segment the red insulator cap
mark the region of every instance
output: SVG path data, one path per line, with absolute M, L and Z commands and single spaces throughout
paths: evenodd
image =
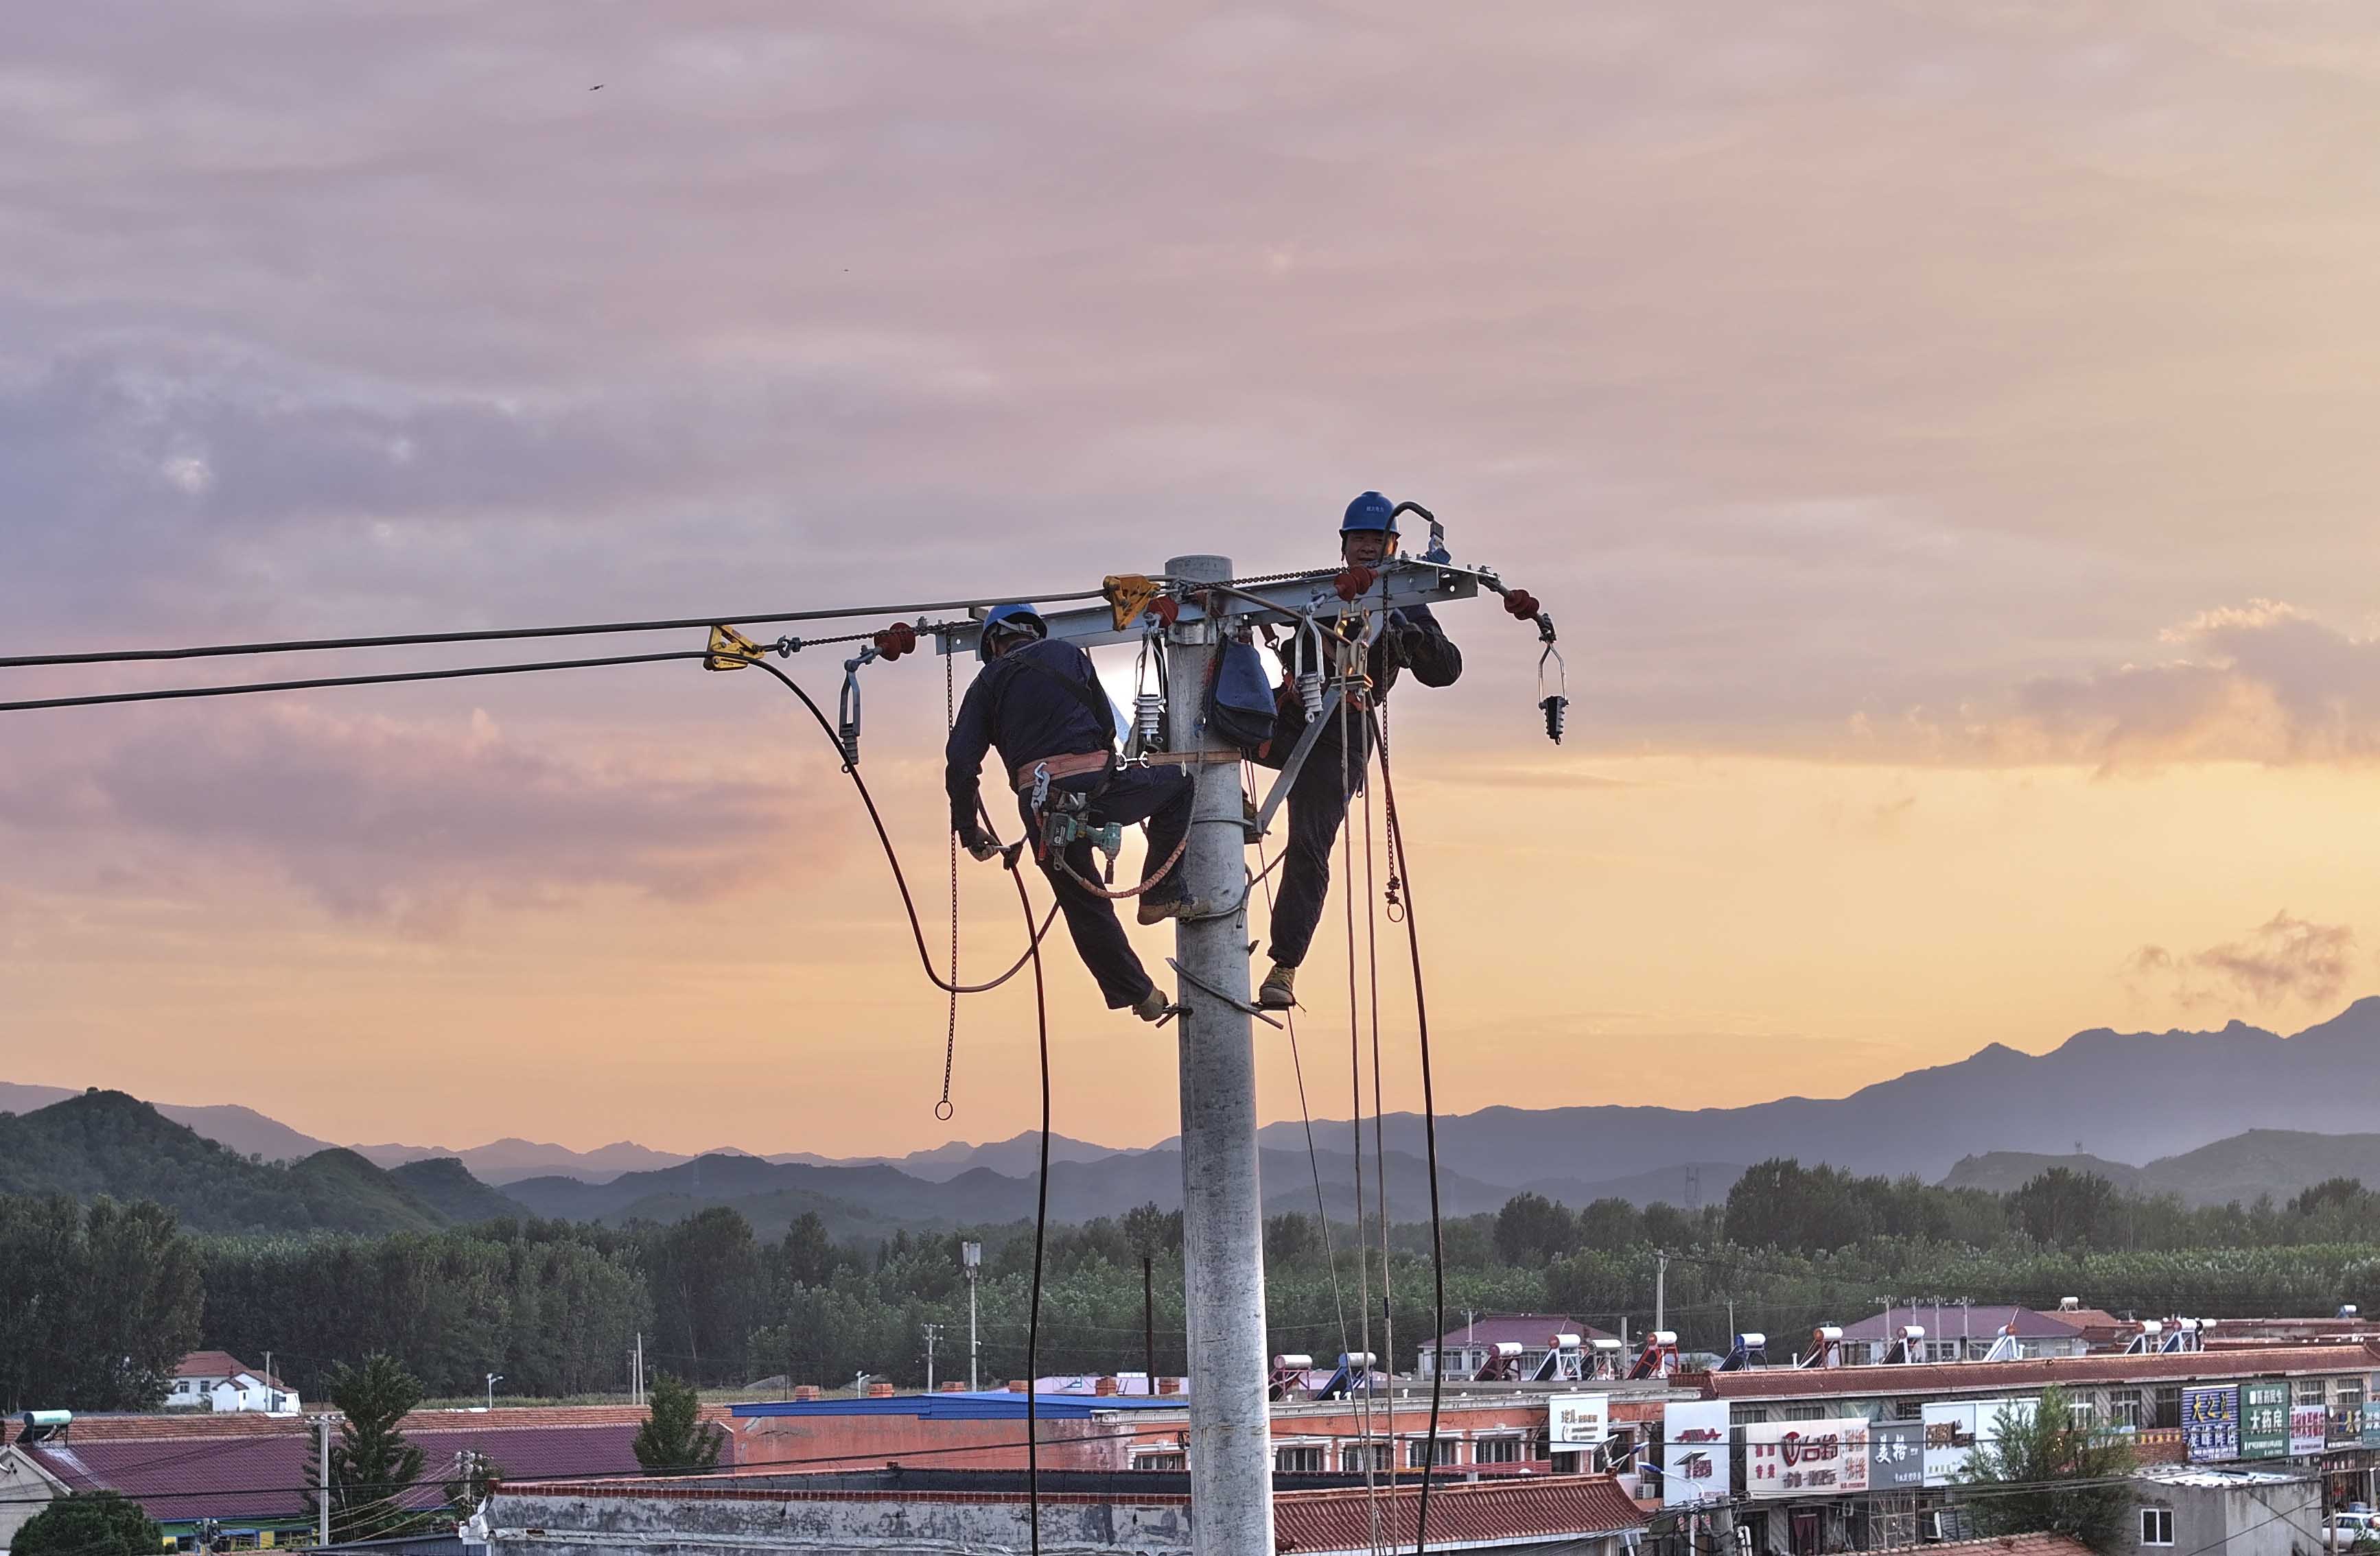
M 1506 597 L 1505 609 L 1517 619 L 1525 620 L 1532 619 L 1540 612 L 1540 605 L 1534 595 L 1524 589 L 1512 589 Z
M 1348 567 L 1337 576 L 1334 585 L 1335 592 L 1342 600 L 1351 602 L 1372 588 L 1378 579 L 1378 573 L 1371 568 L 1358 564 Z
M 1148 606 L 1148 613 L 1155 616 L 1165 626 L 1171 627 L 1178 621 L 1180 603 L 1171 596 L 1159 596 Z
M 881 657 L 889 662 L 917 649 L 918 639 L 915 627 L 907 622 L 898 622 L 874 634 L 873 643 Z

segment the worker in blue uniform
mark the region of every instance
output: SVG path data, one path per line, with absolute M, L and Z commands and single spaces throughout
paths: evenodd
M 1146 823 L 1147 850 L 1137 917 L 1146 925 L 1189 911 L 1177 857 L 1191 823 L 1194 780 L 1179 766 L 1121 766 L 1117 760 L 1115 715 L 1087 653 L 1072 643 L 1049 639 L 1047 622 L 1030 605 L 1010 604 L 987 613 L 978 645 L 987 667 L 969 688 L 955 716 L 947 748 L 946 782 L 953 828 L 976 859 L 988 860 L 999 850 L 978 824 L 980 768 L 988 751 L 995 749 L 1018 798 L 1026 845 L 1038 850 L 1048 814 L 1081 795 L 1087 822 Z M 1079 838 L 1041 859 L 1076 947 L 1111 1008 L 1129 1008 L 1145 1019 L 1158 1020 L 1170 1007 L 1129 943 L 1111 901 L 1085 887 L 1100 878 L 1096 850 L 1088 838 Z M 1173 867 L 1150 886 L 1149 877 L 1171 862 Z
M 1345 698 L 1343 727 L 1341 698 L 1329 701 L 1321 716 L 1326 724 L 1292 785 L 1287 802 L 1289 838 L 1272 911 L 1268 953 L 1273 965 L 1258 989 L 1258 1004 L 1271 1009 L 1295 1005 L 1294 979 L 1317 928 L 1328 895 L 1333 848 L 1352 794 L 1362 791 L 1372 746 L 1366 700 L 1353 694 Z M 1369 706 L 1378 706 L 1405 669 L 1426 687 L 1451 686 L 1462 673 L 1462 656 L 1425 605 L 1392 609 L 1366 659 Z M 1347 565 L 1378 569 L 1395 554 L 1399 537 L 1394 505 L 1378 491 L 1366 491 L 1347 506 L 1341 529 L 1342 559 Z M 1292 688 L 1284 687 L 1269 755 L 1277 766 L 1298 743 L 1307 723 L 1302 704 Z

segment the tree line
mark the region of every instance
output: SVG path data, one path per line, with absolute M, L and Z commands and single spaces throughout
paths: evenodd
M 141 1409 L 161 1401 L 178 1356 L 200 1346 L 225 1349 L 322 1398 L 339 1369 L 384 1353 L 436 1398 L 476 1394 L 495 1371 L 510 1394 L 550 1398 L 621 1391 L 640 1334 L 648 1365 L 711 1387 L 767 1380 L 842 1387 L 862 1376 L 923 1383 L 927 1328 L 938 1329 L 937 1381 L 967 1376 L 968 1295 L 960 1242 L 986 1246 L 977 1290 L 979 1379 L 990 1387 L 1026 1374 L 1033 1236 L 1025 1223 L 837 1244 L 815 1215 L 766 1240 L 733 1208 L 710 1208 L 678 1223 L 614 1228 L 529 1220 L 381 1236 L 194 1237 L 156 1207 L 0 1196 L 0 1403 L 10 1408 Z M 1650 1322 L 1659 1256 L 1667 1255 L 1664 1318 L 1692 1347 L 1723 1349 L 1731 1325 L 1788 1336 L 1876 1311 L 1886 1295 L 2054 1305 L 2061 1296 L 2142 1316 L 2327 1310 L 2380 1295 L 2380 1197 L 2350 1179 L 2315 1186 L 2286 1202 L 2195 1209 L 2124 1194 L 2103 1179 L 2054 1168 L 2008 1194 L 1945 1188 L 1777 1160 L 1755 1165 L 1719 1204 L 1695 1210 L 1603 1200 L 1574 1210 L 1533 1194 L 1443 1225 L 1450 1323 L 1465 1310 L 1555 1312 L 1613 1331 Z M 1148 1208 L 1048 1233 L 1038 1367 L 1043 1373 L 1186 1370 L 1179 1214 Z M 1271 1346 L 1329 1361 L 1342 1350 L 1369 1349 L 1409 1370 L 1433 1331 L 1427 1225 L 1363 1228 L 1284 1213 L 1265 1226 Z

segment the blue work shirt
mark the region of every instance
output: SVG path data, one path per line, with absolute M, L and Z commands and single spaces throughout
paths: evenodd
M 1070 642 L 1044 640 L 1023 644 L 992 661 L 971 684 L 956 713 L 946 750 L 946 782 L 953 829 L 965 834 L 975 825 L 981 766 L 988 750 L 998 749 L 1005 789 L 1017 767 L 1046 757 L 1114 750 L 1114 715 L 1087 653 Z M 1057 677 L 1080 684 L 1096 703 L 1101 717 L 1061 684 Z

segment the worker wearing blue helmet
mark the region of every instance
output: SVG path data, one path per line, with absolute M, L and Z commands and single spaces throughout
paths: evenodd
M 1295 1005 L 1294 978 L 1318 924 L 1329 889 L 1331 853 L 1352 794 L 1362 790 L 1371 749 L 1368 719 L 1365 707 L 1350 701 L 1342 723 L 1341 705 L 1334 701 L 1324 709 L 1325 726 L 1291 788 L 1287 802 L 1289 838 L 1272 911 L 1268 952 L 1273 965 L 1258 989 L 1258 1004 L 1280 1009 Z M 1462 672 L 1462 656 L 1425 605 L 1392 610 L 1369 655 L 1370 703 L 1376 706 L 1406 669 L 1426 687 L 1453 684 Z M 1347 505 L 1340 533 L 1342 559 L 1348 565 L 1378 569 L 1395 556 L 1399 538 L 1394 504 L 1378 491 L 1366 491 Z M 1306 723 L 1303 704 L 1285 685 L 1271 748 L 1278 760 L 1295 747 Z
M 980 767 L 993 748 L 1016 791 L 1027 845 L 1035 845 L 1077 949 L 1111 1008 L 1130 1008 L 1145 1019 L 1157 1020 L 1169 1007 L 1123 932 L 1113 903 L 1086 887 L 1100 878 L 1095 849 L 1087 838 L 1045 852 L 1038 848 L 1049 814 L 1080 800 L 1087 822 L 1148 824 L 1143 882 L 1177 854 L 1190 825 L 1194 779 L 1180 766 L 1118 766 L 1114 712 L 1087 653 L 1072 643 L 1049 639 L 1046 621 L 1029 605 L 1009 603 L 986 614 L 978 646 L 985 664 L 956 712 L 947 748 L 946 784 L 953 829 L 977 859 L 989 859 L 998 851 L 978 823 Z M 1139 896 L 1139 922 L 1151 924 L 1186 911 L 1179 873 L 1170 872 Z

